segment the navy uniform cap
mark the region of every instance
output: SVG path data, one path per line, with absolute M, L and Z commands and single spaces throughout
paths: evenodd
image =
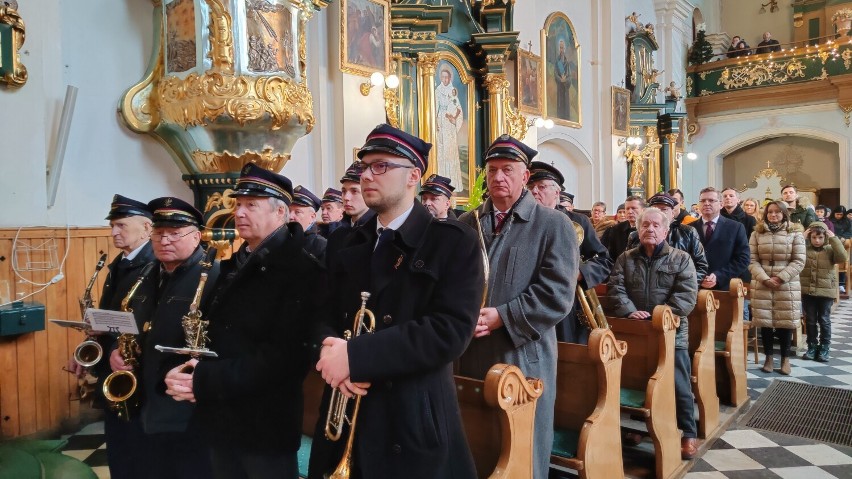
M 148 218 L 152 218 L 152 214 L 145 203 L 125 197 L 116 193 L 113 197 L 108 215 L 105 219 L 108 220 L 112 220 L 130 216 L 143 216 Z
M 293 189 L 291 180 L 284 176 L 270 171 L 260 167 L 253 163 L 248 163 L 242 170 L 235 189 L 229 196 L 273 197 L 282 200 L 289 206 L 293 199 Z
M 153 214 L 153 227 L 174 227 L 195 226 L 200 228 L 203 223 L 203 216 L 201 212 L 188 202 L 174 197 L 160 197 L 149 202 L 147 206 Z
M 437 195 L 443 195 L 449 198 L 451 197 L 455 188 L 451 185 L 451 181 L 449 178 L 433 174 L 424 183 L 419 194 L 430 193 Z
M 529 181 L 530 183 L 546 179 L 554 180 L 558 185 L 562 186 L 564 182 L 564 177 L 558 169 L 551 165 L 540 161 L 534 161 L 529 164 L 530 176 Z
M 574 203 L 574 199 L 575 197 L 573 194 L 563 191 L 561 192 L 560 193 L 560 202 L 567 201 L 568 201 L 572 204 Z
M 666 205 L 670 208 L 674 208 L 678 203 L 677 199 L 671 195 L 667 193 L 658 193 L 647 199 L 647 203 L 650 207 L 656 204 L 662 204 Z
M 319 198 L 306 188 L 298 184 L 294 189 L 292 205 L 311 207 L 315 210 L 319 209 L 321 202 Z
M 503 134 L 490 145 L 486 151 L 484 161 L 487 162 L 490 160 L 499 158 L 522 162 L 529 167 L 532 159 L 539 153 L 522 142 L 514 138 L 507 134 Z
M 342 199 L 342 192 L 338 190 L 332 188 L 328 188 L 324 193 L 321 203 L 336 202 L 342 204 L 343 200 Z
M 368 134 L 365 144 L 357 153 L 358 158 L 362 159 L 367 154 L 373 152 L 385 152 L 408 160 L 424 173 L 428 165 L 428 156 L 432 145 L 415 136 L 386 124 L 380 124 Z
M 345 182 L 351 182 L 360 183 L 361 170 L 356 167 L 355 163 L 354 163 L 348 167 L 340 181 L 341 185 Z

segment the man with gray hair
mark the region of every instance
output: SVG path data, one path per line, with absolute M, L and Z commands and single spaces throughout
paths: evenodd
M 677 331 L 675 346 L 675 381 L 676 411 L 678 426 L 683 432 L 681 451 L 683 459 L 692 459 L 697 452 L 697 431 L 694 416 L 694 398 L 691 387 L 691 365 L 688 349 L 688 324 L 686 317 L 696 305 L 698 288 L 695 267 L 689 254 L 673 247 L 668 244 L 669 216 L 655 207 L 649 207 L 639 217 L 637 221 L 640 245 L 623 253 L 616 261 L 608 285 L 610 303 L 613 315 L 640 320 L 649 320 L 655 306 L 664 304 L 670 306 L 673 313 L 681 318 Z

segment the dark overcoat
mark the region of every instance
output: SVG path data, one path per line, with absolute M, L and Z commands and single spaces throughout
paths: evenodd
M 304 232 L 305 236 L 305 251 L 307 252 L 316 258 L 320 264 L 324 264 L 325 260 L 325 254 L 327 243 L 327 239 L 323 236 L 319 234 L 318 226 L 315 222 Z
M 689 225 L 695 228 L 699 238 L 704 248 L 708 264 L 708 273 L 716 274 L 716 286 L 712 289 L 728 291 L 731 278 L 741 278 L 745 284 L 749 283 L 751 278 L 748 268 L 750 261 L 750 251 L 744 225 L 735 220 L 720 216 L 717 221 L 712 235 L 709 242 L 706 237 L 706 224 L 703 218 Z
M 362 400 L 355 442 L 354 466 L 362 478 L 377 479 L 419 478 L 466 479 L 477 477 L 462 426 L 451 365 L 463 352 L 471 340 L 477 319 L 484 286 L 483 259 L 476 234 L 471 228 L 456 221 L 435 220 L 421 204 L 415 203 L 409 216 L 401 227 L 395 231 L 392 243 L 373 259 L 377 220 L 373 218 L 350 235 L 337 251 L 327 250 L 332 310 L 326 327 L 317 340 L 351 329 L 354 315 L 360 308 L 360 292 L 366 291 L 372 294 L 367 306 L 376 316 L 375 334 L 362 334 L 349 341 L 348 348 L 351 381 L 372 383 Z M 318 478 L 333 469 L 340 457 L 328 458 L 329 442 L 319 433 L 313 441 L 310 476 Z M 320 423 L 325 421 L 326 411 L 321 408 Z M 371 261 L 375 261 L 376 275 L 371 274 Z
M 202 303 L 202 310 L 209 320 L 210 348 L 217 352 L 219 358 L 204 358 L 195 369 L 193 386 L 197 404 L 193 420 L 213 446 L 230 448 L 240 452 L 281 453 L 298 451 L 300 443 L 303 410 L 302 385 L 309 362 L 308 332 L 320 303 L 322 271 L 316 260 L 304 251 L 304 233 L 299 223 L 291 223 L 278 229 L 246 256 L 245 245 L 231 258 L 222 262 L 218 279 L 209 300 Z

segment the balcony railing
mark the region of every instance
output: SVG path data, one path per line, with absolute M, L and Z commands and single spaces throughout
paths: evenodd
M 852 37 L 842 37 L 836 40 L 832 37 L 821 43 L 815 45 L 805 44 L 792 44 L 782 45 L 782 51 L 777 52 L 726 58 L 699 65 L 687 68 L 686 93 L 688 97 L 701 97 L 721 93 L 764 87 L 826 79 L 832 76 L 852 73 Z

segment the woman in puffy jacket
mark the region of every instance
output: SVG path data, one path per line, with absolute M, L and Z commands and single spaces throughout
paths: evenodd
M 800 327 L 801 315 L 801 292 L 799 276 L 805 264 L 805 244 L 803 234 L 803 228 L 800 224 L 790 222 L 788 209 L 784 201 L 772 201 L 765 206 L 762 222 L 757 225 L 749 242 L 751 254 L 749 269 L 752 276 L 751 286 L 752 292 L 751 304 L 753 311 L 752 319 L 760 330 L 766 359 L 762 370 L 770 374 L 773 370 L 774 335 L 778 334 L 781 359 L 780 374 L 790 375 L 789 352 L 794 329 Z

